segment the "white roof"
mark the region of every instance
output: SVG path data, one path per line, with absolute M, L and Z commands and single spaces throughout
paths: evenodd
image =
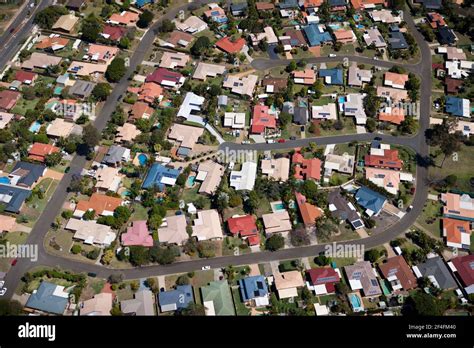
M 253 190 L 255 182 L 257 171 L 257 164 L 253 162 L 244 162 L 240 171 L 231 171 L 230 178 L 230 186 L 235 188 L 237 190 Z

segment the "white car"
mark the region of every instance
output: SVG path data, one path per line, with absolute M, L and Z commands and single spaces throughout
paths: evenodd
M 3 288 L 3 287 L 5 283 L 6 282 L 2 280 L 1 282 L 0 280 L 0 289 Z
M 5 294 L 7 290 L 7 288 L 5 287 L 3 288 L 1 288 L 0 291 L 0 296 L 6 295 Z
M 333 53 L 329 54 L 329 57 L 336 57 L 336 54 L 331 54 Z
M 203 265 L 202 270 L 210 270 L 211 268 L 211 266 L 209 265 L 205 266 L 204 267 Z

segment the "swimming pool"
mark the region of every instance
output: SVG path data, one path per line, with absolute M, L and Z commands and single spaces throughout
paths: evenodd
M 281 211 L 285 211 L 285 206 L 283 202 L 281 201 L 275 201 L 270 203 L 272 210 L 275 213 Z
M 145 166 L 148 160 L 148 158 L 145 154 L 141 153 L 138 156 L 138 160 L 140 165 L 143 166 Z
M 345 96 L 341 96 L 339 97 L 338 98 L 338 103 L 342 104 L 343 103 L 346 101 Z
M 186 183 L 187 186 L 190 187 L 194 186 L 195 181 L 196 177 L 197 176 L 192 175 L 194 176 L 189 176 Z
M 360 297 L 355 293 L 349 293 L 348 296 L 349 300 L 354 311 L 355 312 L 359 312 L 363 310 L 364 309 L 361 302 Z
M 330 26 L 333 30 L 337 30 L 341 28 L 341 25 L 336 23 L 337 24 L 331 23 L 333 24 L 329 24 L 329 28 Z
M 40 129 L 42 124 L 37 121 L 36 121 L 29 127 L 29 131 L 33 133 L 37 133 Z
M 3 184 L 10 184 L 10 179 L 7 177 L 0 177 L 0 183 Z
M 63 89 L 63 87 L 59 86 L 58 86 L 54 88 L 54 95 L 60 95 Z
M 357 29 L 363 29 L 366 27 L 364 25 L 358 24 L 356 26 Z
M 359 14 L 354 14 L 356 15 L 353 15 L 354 20 L 356 21 L 360 21 L 362 18 L 363 17 Z

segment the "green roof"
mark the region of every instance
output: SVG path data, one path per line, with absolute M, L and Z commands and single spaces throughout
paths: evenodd
M 215 315 L 223 316 L 228 315 L 235 315 L 234 305 L 230 288 L 226 280 L 221 281 L 216 281 L 210 282 L 208 286 L 201 287 L 201 292 L 203 304 L 208 301 L 212 301 L 214 305 Z

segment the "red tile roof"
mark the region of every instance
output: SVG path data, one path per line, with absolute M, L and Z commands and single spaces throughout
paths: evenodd
M 443 231 L 445 234 L 447 242 L 455 243 L 458 244 L 462 244 L 462 238 L 461 233 L 471 233 L 470 221 L 453 219 L 449 218 L 443 218 L 442 221 L 443 227 Z
M 249 236 L 247 239 L 247 241 L 250 246 L 259 245 L 260 243 L 260 236 L 258 235 L 254 235 L 256 236 Z
M 263 105 L 256 105 L 254 108 L 253 113 L 251 131 L 251 133 L 258 134 L 264 133 L 266 128 L 276 129 L 276 118 L 268 113 L 270 107 Z
M 328 267 L 324 268 L 318 268 L 307 270 L 307 274 L 312 285 L 325 285 L 327 293 L 331 293 L 335 292 L 335 284 L 339 282 L 340 278 L 339 274 L 332 268 Z
M 428 20 L 429 18 L 430 26 L 434 29 L 435 29 L 441 26 L 446 26 L 446 23 L 444 19 L 440 14 L 435 12 L 432 12 L 427 14 Z
M 241 38 L 237 39 L 236 41 L 232 42 L 229 37 L 225 37 L 216 42 L 216 46 L 220 49 L 228 53 L 237 53 L 241 51 L 246 42 L 245 39 Z
M 467 255 L 458 257 L 452 259 L 451 261 L 457 270 L 457 274 L 465 288 L 474 284 L 474 255 Z
M 176 72 L 168 70 L 164 68 L 157 68 L 153 73 L 147 76 L 146 81 L 147 82 L 154 82 L 160 84 L 164 81 L 171 81 L 177 83 L 178 83 L 182 76 L 183 75 L 178 72 Z
M 230 218 L 227 220 L 229 231 L 234 235 L 240 235 L 241 237 L 248 236 L 252 236 L 258 234 L 258 230 L 256 224 L 255 218 L 251 215 L 244 215 L 246 216 L 234 217 Z
M 38 143 L 34 143 L 30 150 L 29 151 L 29 158 L 37 161 L 44 162 L 46 156 L 51 154 L 54 153 L 60 152 L 60 148 L 57 147 L 49 144 Z
M 302 194 L 296 191 L 295 195 L 299 210 L 302 217 L 303 221 L 306 226 L 314 225 L 317 218 L 321 217 L 323 214 L 323 210 L 322 210 L 316 206 L 311 204 L 306 201 L 306 197 Z
M 398 150 L 394 149 L 386 149 L 383 156 L 373 155 L 365 155 L 365 165 L 368 166 L 384 168 L 402 169 L 402 162 L 398 156 Z
M 21 70 L 17 70 L 15 74 L 15 80 L 25 83 L 26 81 L 30 81 L 32 82 L 37 78 L 37 74 L 35 73 Z
M 445 80 L 446 90 L 448 93 L 457 94 L 462 85 L 463 85 L 464 81 L 460 79 L 455 79 L 448 77 L 446 77 Z
M 295 149 L 298 150 L 293 154 L 292 159 L 292 163 L 296 164 L 294 168 L 295 173 L 294 176 L 296 179 L 303 180 L 311 179 L 320 180 L 321 178 L 321 167 L 322 163 L 320 159 L 317 158 L 305 159 L 299 151 L 299 149 Z
M 257 10 L 260 11 L 268 10 L 272 10 L 276 7 L 275 6 L 273 3 L 267 2 L 256 2 L 255 5 Z
M 0 92 L 0 109 L 8 111 L 13 108 L 20 97 L 20 93 L 16 91 L 7 90 L 3 90 L 1 91 Z
M 351 0 L 351 3 L 355 10 L 360 10 L 364 8 L 364 5 L 380 5 L 385 4 L 385 1 L 383 0 Z
M 103 30 L 102 33 L 106 35 L 109 35 L 108 39 L 114 41 L 118 41 L 124 36 L 127 31 L 127 29 L 123 27 L 116 26 L 106 25 Z
M 400 255 L 390 258 L 384 263 L 379 266 L 380 269 L 385 278 L 388 278 L 395 275 L 400 282 L 404 290 L 414 289 L 417 285 L 416 278 L 404 258 Z

